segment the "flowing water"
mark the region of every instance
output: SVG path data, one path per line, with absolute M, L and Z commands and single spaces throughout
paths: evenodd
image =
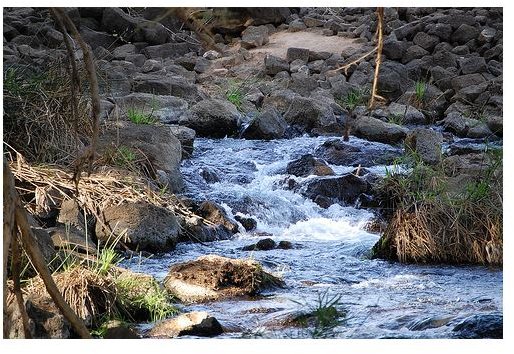
M 365 231 L 365 225 L 374 217 L 371 212 L 351 206 L 332 205 L 327 210 L 287 188 L 287 179 L 291 177 L 300 182 L 306 179 L 287 175 L 285 171 L 287 163 L 307 153 L 311 153 L 329 137 L 302 137 L 288 140 L 252 141 L 237 139 L 196 139 L 194 157 L 183 162 L 182 170 L 187 186 L 187 196 L 197 200 L 212 200 L 222 205 L 231 217 L 238 214 L 257 219 L 257 232 L 236 234 L 234 239 L 205 244 L 179 244 L 176 250 L 162 257 L 128 261 L 126 265 L 135 270 L 150 273 L 160 280 L 164 278 L 170 266 L 175 263 L 191 260 L 206 254 L 216 254 L 233 258 L 251 258 L 259 261 L 270 271 L 281 276 L 287 284 L 285 288 L 271 290 L 254 299 L 235 299 L 183 307 L 185 311 L 204 310 L 215 316 L 227 330 L 222 336 L 231 338 L 248 337 L 295 338 L 312 336 L 312 329 L 278 326 L 282 321 L 296 314 L 312 310 L 321 302 L 339 299 L 338 308 L 346 313 L 345 319 L 331 331 L 330 335 L 341 338 L 450 338 L 455 335 L 452 331 L 458 321 L 474 314 L 502 314 L 502 270 L 483 267 L 458 266 L 408 265 L 369 259 L 369 252 L 380 236 Z M 284 240 L 292 242 L 296 248 L 288 250 L 277 249 L 268 251 L 241 251 L 241 247 L 255 243 L 262 238 L 262 232 L 278 242 Z M 352 138 L 351 144 L 366 149 L 396 150 L 391 146 Z M 202 170 L 217 174 L 219 182 L 208 184 L 202 176 Z M 355 167 L 330 165 L 338 175 L 352 171 Z M 385 174 L 386 166 L 372 166 L 369 170 L 378 174 Z

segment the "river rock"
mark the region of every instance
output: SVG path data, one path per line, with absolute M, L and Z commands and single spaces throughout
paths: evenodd
M 282 138 L 288 125 L 287 122 L 277 110 L 273 108 L 269 108 L 260 113 L 254 118 L 243 132 L 241 137 L 247 139 L 258 139 L 269 140 Z
M 171 293 L 182 301 L 187 302 L 200 302 L 220 300 L 220 299 L 247 295 L 252 296 L 267 288 L 276 286 L 280 286 L 284 283 L 279 279 L 264 271 L 259 263 L 253 260 L 241 260 L 228 258 L 215 255 L 208 255 L 200 257 L 195 260 L 174 265 L 170 269 L 164 281 L 164 285 Z
M 72 226 L 67 227 L 61 226 L 51 228 L 47 229 L 51 237 L 51 239 L 55 248 L 67 251 L 72 250 L 82 253 L 97 254 L 97 247 L 95 242 L 91 239 L 90 234 L 86 234 L 83 232 Z
M 355 146 L 337 139 L 338 140 L 326 140 L 323 144 L 316 148 L 314 155 L 323 159 L 331 164 L 343 166 L 357 166 L 368 167 L 376 165 L 387 165 L 392 163 L 402 153 L 397 149 L 385 149 L 375 148 L 372 146 L 367 146 L 363 148 Z
M 306 154 L 296 160 L 289 162 L 286 168 L 286 172 L 289 174 L 300 177 L 306 177 L 311 175 L 324 176 L 335 175 L 334 171 L 323 161 L 319 159 L 314 158 L 311 154 Z
M 500 137 L 504 136 L 503 135 L 503 117 L 498 115 L 491 115 L 487 117 L 487 125 L 492 132 L 496 135 Z
M 466 117 L 462 114 L 458 112 L 452 112 L 447 115 L 443 121 L 443 125 L 446 130 L 455 134 L 460 137 L 476 138 L 480 138 L 487 137 L 493 135 L 487 124 L 478 120 Z
M 279 113 L 284 114 L 289 108 L 291 104 L 298 95 L 291 90 L 286 89 L 284 90 L 275 90 L 270 93 L 264 97 L 262 105 L 263 109 L 267 109 L 272 108 L 276 109 Z
M 383 96 L 391 100 L 394 100 L 401 96 L 410 86 L 413 86 L 413 82 L 409 79 L 407 69 L 403 64 L 387 60 L 383 62 L 380 68 L 378 85 L 379 93 Z
M 238 129 L 238 123 L 240 115 L 236 107 L 231 103 L 227 101 L 218 99 L 207 99 L 195 104 L 191 109 L 191 116 L 180 121 L 180 125 L 183 125 L 195 130 L 196 134 L 203 137 L 221 138 L 234 135 Z
M 428 34 L 424 32 L 419 32 L 414 36 L 413 41 L 413 43 L 419 46 L 429 52 L 431 52 L 434 48 L 439 42 L 440 41 L 438 37 L 433 35 Z
M 402 124 L 425 124 L 427 120 L 424 114 L 414 107 L 410 105 L 405 105 L 394 102 L 389 105 L 388 109 L 391 116 L 401 118 Z
M 159 322 L 152 328 L 148 334 L 149 338 L 173 338 L 183 336 L 213 337 L 223 333 L 223 329 L 221 325 L 215 317 L 213 317 L 206 312 L 189 312 L 191 313 L 182 314 L 170 319 Z
M 406 128 L 396 124 L 388 123 L 372 117 L 361 116 L 356 119 L 353 125 L 353 132 L 355 136 L 373 141 L 375 141 L 392 144 L 396 143 L 404 139 L 409 130 Z
M 370 184 L 364 179 L 351 174 L 347 174 L 342 176 L 318 178 L 307 182 L 304 188 L 300 189 L 302 194 L 316 202 L 316 198 L 323 197 L 323 202 L 329 201 L 331 204 L 336 203 L 353 204 L 362 193 L 366 193 L 370 191 Z
M 147 160 L 151 162 L 155 169 L 165 171 L 167 179 L 166 181 L 168 190 L 174 192 L 178 192 L 184 189 L 184 182 L 179 169 L 181 158 L 181 146 L 180 142 L 173 134 L 169 126 L 163 126 L 143 124 L 137 124 L 127 121 L 119 121 L 115 127 L 110 127 L 100 136 L 98 152 L 103 153 L 113 149 L 113 142 L 119 141 L 121 146 L 125 146 L 135 151 L 141 151 L 145 156 Z
M 342 127 L 337 121 L 333 110 L 330 105 L 313 98 L 295 96 L 284 116 L 285 120 L 290 124 L 296 126 L 306 132 L 315 132 L 319 134 L 328 133 L 342 132 Z
M 489 168 L 490 164 L 490 160 L 489 156 L 485 153 L 468 153 L 470 154 L 447 156 L 443 161 L 443 165 L 445 173 L 449 176 L 469 175 L 474 176 L 478 176 L 484 173 Z
M 254 218 L 242 216 L 243 215 L 235 215 L 235 220 L 237 220 L 244 228 L 247 232 L 250 231 L 255 230 L 257 226 L 257 222 Z
M 232 233 L 238 232 L 238 227 L 237 223 L 231 220 L 223 208 L 219 205 L 213 202 L 209 201 L 203 201 L 200 205 L 195 211 L 196 214 L 211 222 L 215 224 L 224 226 Z
M 477 39 L 479 34 L 479 30 L 476 28 L 467 24 L 463 23 L 455 30 L 451 37 L 451 40 L 460 44 L 464 44 L 474 39 Z
M 477 57 L 470 57 L 461 59 L 459 62 L 462 74 L 471 74 L 485 72 L 487 71 L 487 67 L 485 59 L 482 57 L 475 56 Z
M 131 249 L 137 251 L 145 250 L 151 252 L 165 252 L 174 249 L 177 242 L 180 230 L 178 219 L 173 213 L 166 209 L 144 202 L 136 203 L 125 203 L 121 205 L 108 207 L 103 210 L 101 215 L 102 221 L 97 223 L 96 228 L 96 233 L 98 240 L 104 244 L 114 241 L 118 235 L 123 234 L 121 240 Z
M 422 128 L 416 128 L 408 133 L 405 140 L 405 146 L 412 151 L 416 152 L 424 163 L 431 165 L 436 165 L 441 161 L 443 137 L 441 133 L 430 129 Z
M 495 313 L 493 314 L 478 314 L 467 317 L 453 327 L 453 332 L 456 332 L 456 337 L 464 339 L 503 339 L 503 315 L 500 313 Z
M 299 60 L 305 64 L 309 61 L 310 53 L 309 49 L 303 48 L 299 48 L 291 47 L 287 49 L 286 56 L 286 61 L 290 63 L 296 60 Z
M 257 243 L 243 247 L 242 246 L 241 250 L 246 251 L 266 251 L 274 249 L 277 245 L 275 241 L 273 239 L 269 238 L 264 238 L 266 239 L 259 240 Z
M 103 339 L 139 339 L 142 337 L 138 333 L 127 324 L 121 321 L 117 320 L 111 320 L 105 324 L 105 331 L 102 336 Z

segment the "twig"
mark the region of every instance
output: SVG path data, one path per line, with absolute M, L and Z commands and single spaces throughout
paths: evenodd
M 385 99 L 377 94 L 378 83 L 378 79 L 380 67 L 382 60 L 383 38 L 383 27 L 384 7 L 378 7 L 377 10 L 378 25 L 377 28 L 377 44 L 376 51 L 377 49 L 377 54 L 375 62 L 375 70 L 374 75 L 371 95 L 369 105 L 370 110 L 374 106 L 375 102 L 375 99 L 379 99 L 383 100 Z

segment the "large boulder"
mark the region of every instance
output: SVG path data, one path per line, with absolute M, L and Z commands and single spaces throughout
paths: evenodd
M 466 317 L 458 322 L 453 329 L 457 338 L 466 339 L 503 339 L 503 317 L 502 313 L 493 313 L 489 314 L 477 314 Z
M 364 179 L 353 174 L 347 174 L 342 176 L 318 178 L 308 182 L 307 183 L 305 188 L 301 190 L 302 194 L 311 199 L 322 206 L 326 206 L 335 203 L 352 204 L 356 202 L 359 196 L 370 191 L 370 184 Z
M 319 157 L 331 164 L 343 166 L 355 166 L 368 167 L 378 165 L 387 165 L 393 163 L 394 160 L 401 155 L 401 151 L 398 149 L 382 149 L 371 146 L 363 147 L 358 147 L 342 141 L 338 139 L 339 140 L 328 140 L 315 149 L 315 156 Z
M 147 74 L 138 74 L 133 79 L 133 84 L 132 88 L 134 92 L 143 92 L 158 95 L 166 95 L 179 97 L 184 99 L 189 102 L 197 102 L 207 96 L 203 92 L 199 90 L 197 86 L 190 82 L 184 77 L 176 75 L 168 75 L 164 76 L 161 74 L 149 73 Z
M 181 314 L 173 318 L 164 320 L 158 323 L 152 328 L 148 334 L 149 337 L 154 338 L 172 338 L 189 335 L 191 336 L 206 337 L 213 337 L 223 333 L 223 328 L 216 318 L 211 316 L 206 312 L 189 312 L 191 313 Z
M 164 171 L 166 179 L 165 184 L 170 191 L 175 192 L 183 191 L 184 186 L 184 182 L 180 172 L 181 150 L 181 145 L 179 140 L 175 136 L 169 126 L 163 126 L 143 124 L 137 124 L 127 121 L 119 121 L 115 127 L 111 127 L 104 132 L 100 137 L 99 142 L 99 152 L 104 153 L 115 153 L 122 146 L 130 149 L 137 155 L 138 151 L 144 154 L 145 160 L 152 164 L 155 170 L 159 170 Z M 118 141 L 118 145 L 113 145 Z
M 170 210 L 144 202 L 128 203 L 114 206 L 110 206 L 104 209 L 101 214 L 101 222 L 97 222 L 96 229 L 96 234 L 99 242 L 104 243 L 114 242 L 116 238 L 120 236 L 123 243 L 131 249 L 137 251 L 160 252 L 166 252 L 174 249 L 179 237 L 180 228 L 178 219 Z
M 24 302 L 25 310 L 28 316 L 29 331 L 32 339 L 67 339 L 75 335 L 70 324 L 61 313 L 50 296 L 46 296 L 34 294 L 25 295 Z M 16 301 L 13 300 L 4 311 L 4 334 L 9 338 L 25 338 L 23 325 L 22 316 Z
M 273 76 L 282 71 L 288 71 L 289 69 L 289 63 L 285 60 L 279 57 L 269 54 L 264 58 L 265 71 L 267 75 L 269 75 Z
M 418 128 L 409 132 L 405 140 L 406 147 L 418 154 L 424 163 L 431 165 L 437 165 L 441 160 L 442 152 L 441 148 L 442 148 L 443 137 L 441 133 L 434 130 L 423 128 Z
M 241 47 L 246 49 L 250 49 L 261 46 L 269 42 L 268 31 L 268 26 L 248 26 L 242 33 L 241 43 Z
M 323 161 L 319 159 L 315 158 L 310 154 L 307 154 L 296 160 L 289 162 L 286 168 L 286 173 L 296 176 L 302 177 L 306 177 L 311 175 L 324 176 L 335 175 L 334 171 Z
M 177 123 L 182 117 L 190 114 L 187 101 L 178 97 L 163 95 L 159 95 L 141 92 L 135 92 L 125 96 L 116 98 L 116 103 L 121 110 L 125 113 L 130 110 L 134 110 L 143 114 L 148 115 L 157 119 L 163 123 Z
M 296 126 L 305 132 L 320 134 L 327 133 L 342 133 L 342 128 L 336 119 L 336 117 L 332 108 L 329 104 L 313 98 L 295 96 L 284 116 L 285 120 L 291 125 Z
M 201 101 L 193 106 L 191 109 L 191 116 L 181 120 L 179 123 L 190 128 L 195 130 L 198 136 L 206 137 L 221 138 L 228 136 L 232 136 L 236 134 L 238 130 L 238 123 L 240 115 L 236 107 L 231 103 L 227 101 L 218 99 L 207 99 Z
M 463 23 L 454 31 L 451 37 L 451 40 L 459 44 L 464 44 L 474 39 L 477 39 L 480 31 L 475 27 L 467 24 Z
M 400 118 L 403 124 L 424 124 L 428 122 L 424 114 L 414 107 L 410 105 L 406 105 L 394 102 L 389 105 L 388 109 L 390 114 L 390 115 L 396 118 Z
M 291 90 L 285 89 L 287 90 L 276 90 L 272 92 L 268 95 L 264 97 L 262 105 L 263 109 L 266 110 L 272 108 L 276 109 L 279 113 L 284 114 L 289 108 L 294 100 L 298 95 Z
M 461 113 L 456 112 L 452 112 L 447 115 L 443 121 L 443 125 L 446 130 L 453 133 L 459 137 L 478 138 L 483 138 L 488 137 L 493 135 L 493 132 L 489 128 L 487 124 L 479 120 L 474 119 L 466 117 Z
M 213 301 L 232 297 L 249 295 L 252 296 L 257 294 L 267 288 L 284 285 L 282 281 L 264 270 L 260 264 L 253 260 L 241 260 L 228 258 L 215 255 L 206 255 L 195 260 L 174 265 L 170 269 L 164 281 L 164 285 L 168 291 L 179 299 L 184 302 L 198 302 Z
M 134 36 L 135 30 L 138 25 L 138 21 L 127 14 L 119 8 L 108 7 L 104 9 L 102 16 L 101 24 L 103 29 L 107 32 L 121 37 L 126 42 L 131 42 Z
M 378 89 L 381 95 L 391 100 L 395 100 L 399 97 L 414 83 L 409 79 L 407 69 L 403 64 L 391 61 L 384 61 L 380 67 L 378 86 Z
M 372 117 L 360 116 L 355 121 L 353 125 L 353 132 L 355 136 L 369 140 L 392 144 L 396 143 L 404 139 L 409 130 L 402 126 L 396 124 L 388 123 Z
M 249 139 L 258 139 L 269 140 L 282 138 L 287 127 L 288 123 L 276 109 L 272 108 L 257 114 L 257 115 L 244 130 L 242 134 L 242 138 Z

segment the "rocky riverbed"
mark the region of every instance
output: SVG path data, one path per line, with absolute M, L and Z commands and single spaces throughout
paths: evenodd
M 401 168 L 400 158 L 411 148 L 425 164 L 451 166 L 454 180 L 472 178 L 485 168 L 487 151 L 503 146 L 503 13 L 501 8 L 385 8 L 383 60 L 379 73 L 378 90 L 386 102 L 370 111 L 366 106 L 374 70 L 374 36 L 377 20 L 374 8 L 300 8 L 202 9 L 197 13 L 211 21 L 202 26 L 212 34 L 212 41 L 205 41 L 175 14 L 159 8 L 69 8 L 65 9 L 93 51 L 101 89 L 102 125 L 98 153 L 104 157 L 115 146 L 142 154 L 153 189 L 174 193 L 191 214 L 177 214 L 145 202 L 105 206 L 99 222 L 88 225 L 79 219 L 83 212 L 73 203 L 52 206 L 52 211 L 35 215 L 40 225 L 62 228 L 71 223 L 79 239 L 94 235 L 85 245 L 105 242 L 116 229 L 126 229 L 124 244 L 127 250 L 157 254 L 153 257 L 136 256 L 123 262 L 123 266 L 150 274 L 181 298 L 184 311 L 204 311 L 208 314 L 189 316 L 203 330 L 182 332 L 166 325 L 142 324 L 138 329 L 141 335 L 159 337 L 186 335 L 237 337 L 311 337 L 313 326 L 308 317 L 317 303 L 337 298 L 338 323 L 330 328 L 329 336 L 341 338 L 462 338 L 502 336 L 502 269 L 471 266 L 407 265 L 369 258 L 384 226 L 373 188 L 393 168 Z M 62 33 L 57 30 L 46 8 L 4 8 L 4 75 L 35 76 L 66 57 Z M 191 281 L 196 269 L 210 270 L 191 261 L 211 253 L 235 260 L 216 259 L 211 268 L 221 269 L 211 280 Z M 349 142 L 342 138 L 345 124 L 351 125 Z M 136 117 L 144 117 L 152 124 L 137 124 Z M 80 61 L 84 53 L 75 47 L 76 60 Z M 238 259 L 254 260 L 260 263 L 237 263 Z M 223 289 L 232 296 L 219 295 Z

